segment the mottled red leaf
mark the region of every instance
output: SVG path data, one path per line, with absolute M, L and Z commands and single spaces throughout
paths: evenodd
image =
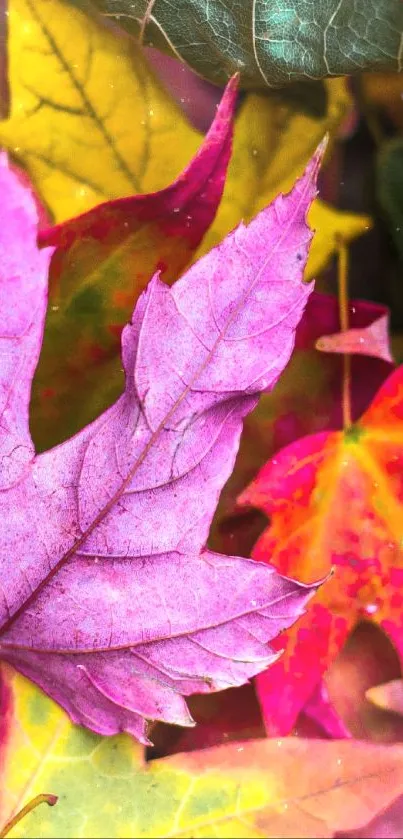
M 285 646 L 286 652 L 270 672 L 258 678 L 258 691 L 270 732 L 285 732 L 291 729 L 299 712 L 318 686 L 323 675 L 338 653 L 352 628 L 363 617 L 378 624 L 389 636 L 403 659 L 403 554 L 403 366 L 387 379 L 368 410 L 358 422 L 344 432 L 325 432 L 300 439 L 276 454 L 240 498 L 240 503 L 259 507 L 270 519 L 270 524 L 258 541 L 253 552 L 254 559 L 272 562 L 280 572 L 307 582 L 333 570 L 333 576 L 324 585 L 304 618 L 277 643 L 278 648 Z

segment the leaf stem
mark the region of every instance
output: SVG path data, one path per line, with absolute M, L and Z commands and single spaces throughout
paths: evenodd
M 338 257 L 338 286 L 340 329 L 343 333 L 349 329 L 348 296 L 348 274 L 349 260 L 348 247 L 342 237 L 336 236 L 336 242 Z M 342 397 L 343 428 L 346 430 L 350 428 L 352 424 L 351 397 L 351 355 L 346 352 L 343 356 Z
M 51 794 L 39 794 L 27 804 L 14 816 L 8 821 L 0 832 L 0 839 L 4 839 L 14 827 L 18 823 L 28 814 L 34 810 L 39 804 L 46 803 L 50 806 L 54 806 L 58 800 L 58 796 Z
M 10 99 L 8 71 L 8 0 L 0 0 L 0 119 L 5 119 L 9 118 Z
M 139 44 L 142 45 L 144 44 L 145 31 L 149 22 L 151 18 L 152 11 L 155 4 L 156 0 L 149 0 L 148 4 L 143 17 L 140 28 L 139 37 Z

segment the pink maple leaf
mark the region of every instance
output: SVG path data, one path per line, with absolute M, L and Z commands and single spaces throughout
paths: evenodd
M 0 379 L 0 559 L 2 590 L 0 605 L 0 655 L 54 697 L 75 721 L 105 735 L 125 730 L 147 743 L 147 721 L 153 718 L 184 725 L 193 724 L 183 697 L 242 684 L 278 657 L 268 642 L 300 615 L 315 586 L 304 586 L 283 577 L 263 563 L 215 554 L 204 548 L 220 490 L 233 468 L 244 416 L 256 405 L 259 392 L 271 390 L 291 355 L 296 328 L 311 290 L 301 279 L 311 236 L 304 217 L 314 195 L 319 152 L 289 196 L 280 196 L 247 227 L 240 225 L 223 243 L 198 262 L 170 289 L 155 275 L 137 303 L 131 322 L 122 331 L 122 354 L 127 386 L 122 396 L 104 414 L 68 441 L 38 456 L 29 433 L 30 386 L 40 351 L 46 309 L 48 268 L 52 249 L 36 250 L 36 210 L 31 196 L 1 160 Z

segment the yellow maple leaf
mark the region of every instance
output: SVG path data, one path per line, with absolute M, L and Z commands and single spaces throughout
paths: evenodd
M 140 48 L 129 39 L 120 37 L 76 8 L 59 0 L 10 0 L 9 38 L 11 103 L 11 118 L 0 123 L 0 140 L 27 169 L 44 202 L 57 222 L 78 214 L 107 199 L 159 189 L 171 182 L 184 167 L 200 145 L 200 134 L 191 127 L 178 106 L 154 76 Z

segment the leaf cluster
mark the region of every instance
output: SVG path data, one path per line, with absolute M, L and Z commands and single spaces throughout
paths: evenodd
M 10 0 L 0 57 L 1 92 L 0 361 L 0 568 L 1 836 L 238 836 L 401 836 L 403 783 L 402 616 L 403 403 L 401 274 L 403 224 L 402 79 L 403 8 L 400 0 L 354 1 L 182 0 L 174 5 L 163 0 Z

